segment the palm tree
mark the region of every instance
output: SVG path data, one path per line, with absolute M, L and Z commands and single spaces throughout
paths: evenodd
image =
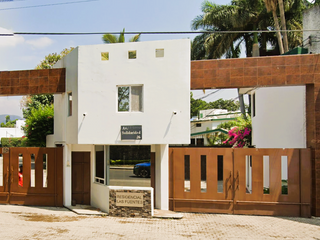
M 286 24 L 285 13 L 283 0 L 278 0 L 280 13 L 281 21 L 282 30 L 284 30 L 283 35 L 283 41 L 284 47 L 284 51 L 287 52 L 289 51 L 288 46 L 288 41 L 286 29 Z
M 119 36 L 118 36 L 110 34 L 104 34 L 102 38 L 103 42 L 108 44 L 111 43 L 124 43 L 125 41 L 125 36 L 124 38 L 125 32 L 125 27 L 122 32 L 121 31 Z M 138 34 L 129 39 L 129 42 L 136 42 L 140 41 L 140 35 L 142 34 Z
M 272 11 L 274 21 L 276 30 L 277 30 L 276 34 L 278 39 L 279 48 L 280 52 L 280 54 L 283 54 L 284 52 L 283 44 L 282 40 L 282 36 L 281 36 L 279 23 L 276 11 L 277 11 L 277 5 L 278 1 L 276 0 L 264 0 L 265 4 L 266 7 L 268 12 Z
M 213 33 L 210 31 L 241 31 L 264 30 L 271 30 L 275 29 L 276 22 L 279 18 L 274 18 L 272 14 L 267 11 L 264 0 L 232 0 L 230 5 L 220 5 L 214 4 L 208 1 L 203 2 L 202 7 L 203 14 L 195 18 L 192 22 L 192 29 L 196 30 L 209 31 L 198 36 L 193 40 L 191 56 L 193 60 L 219 58 L 231 50 L 231 46 L 236 46 L 240 42 L 244 43 L 247 57 L 251 57 L 254 37 L 253 33 Z M 304 0 L 285 0 L 286 8 L 286 23 L 288 29 L 302 30 L 302 10 L 304 7 Z M 279 34 L 282 41 L 281 34 L 271 32 L 269 33 L 258 33 L 257 35 L 261 54 L 266 55 L 267 42 L 275 48 L 275 52 L 279 52 L 277 47 L 284 46 L 277 41 Z M 297 32 L 288 32 L 289 47 L 292 48 L 301 45 L 302 41 L 301 33 Z M 278 28 L 280 31 L 279 21 Z

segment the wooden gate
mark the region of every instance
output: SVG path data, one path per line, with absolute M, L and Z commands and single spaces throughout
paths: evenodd
M 41 148 L 31 147 L 29 148 L 0 148 L 0 203 L 11 204 L 31 205 L 36 206 L 63 206 L 63 148 Z M 18 181 L 21 176 L 23 180 Z M 18 175 L 21 168 L 20 176 Z
M 169 202 L 170 210 L 189 212 L 196 212 L 242 214 L 311 217 L 311 162 L 310 149 L 258 149 L 198 148 L 170 148 L 169 153 Z

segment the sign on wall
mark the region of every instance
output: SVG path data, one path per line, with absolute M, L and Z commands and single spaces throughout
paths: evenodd
M 135 207 L 143 207 L 143 193 L 139 193 L 121 192 L 116 192 L 116 206 Z
M 142 140 L 142 126 L 140 125 L 131 125 L 127 126 L 121 126 L 121 140 Z

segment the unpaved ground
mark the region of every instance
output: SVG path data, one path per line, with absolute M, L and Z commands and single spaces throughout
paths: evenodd
M 184 218 L 180 220 L 160 219 L 121 218 L 102 216 L 103 217 L 80 216 L 64 208 L 49 208 L 31 207 L 8 205 L 0 205 L 0 239 L 112 239 L 320 239 L 320 218 L 302 219 L 304 218 L 285 218 L 254 216 L 225 215 L 219 214 L 184 214 Z

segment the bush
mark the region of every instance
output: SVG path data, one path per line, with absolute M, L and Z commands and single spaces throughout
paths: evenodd
M 2 147 L 26 147 L 27 145 L 27 141 L 29 140 L 25 137 L 21 137 L 23 138 L 1 138 L 1 143 Z
M 53 134 L 53 123 L 54 109 L 53 104 L 51 105 L 47 105 L 32 109 L 29 116 L 26 120 L 26 125 L 24 128 L 28 138 L 28 146 L 41 147 L 45 147 L 46 145 L 46 136 L 50 134 Z

